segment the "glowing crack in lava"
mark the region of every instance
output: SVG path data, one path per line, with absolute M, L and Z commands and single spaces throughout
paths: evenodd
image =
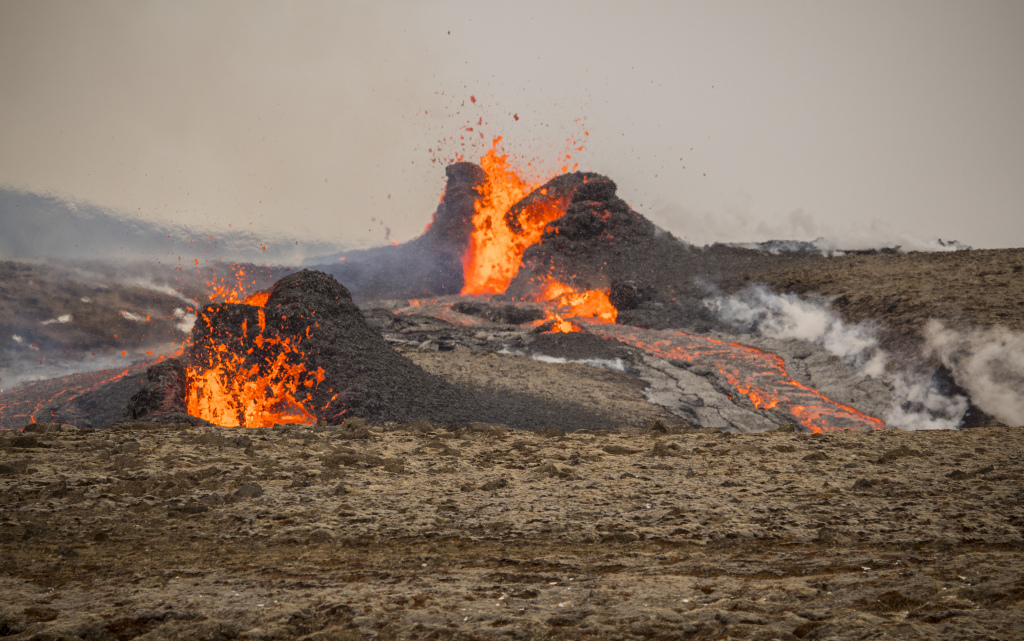
M 303 336 L 267 335 L 265 312 L 261 307 L 258 311 L 258 330 L 251 333 L 247 320 L 242 323 L 242 335 L 234 344 L 217 338 L 208 316 L 202 316 L 209 329 L 202 352 L 206 356 L 197 358 L 200 362 L 186 367 L 186 404 L 188 413 L 220 426 L 269 427 L 276 424 L 317 422 L 312 410 L 308 406 L 309 392 L 324 381 L 324 370 L 307 371 L 302 345 Z M 306 327 L 307 338 L 310 330 Z
M 499 155 L 496 149 L 502 137 L 496 137 L 491 148 L 479 161 L 488 179 L 478 189 L 480 195 L 474 203 L 473 229 L 468 250 L 463 260 L 464 285 L 461 291 L 463 295 L 497 294 L 505 291 L 520 269 L 522 256 L 526 249 L 540 240 L 548 224 L 564 215 L 569 198 L 543 198 L 519 209 L 511 225 L 508 216 L 510 211 L 538 186 L 526 183 L 510 165 L 507 155 Z
M 671 330 L 653 330 L 617 325 L 608 325 L 590 322 L 587 329 L 600 336 L 614 339 L 640 348 L 653 356 L 668 360 L 676 360 L 715 369 L 758 409 L 778 409 L 786 412 L 814 433 L 840 429 L 883 429 L 884 423 L 853 408 L 838 403 L 791 378 L 786 372 L 783 360 L 779 356 L 736 343 L 731 343 Z

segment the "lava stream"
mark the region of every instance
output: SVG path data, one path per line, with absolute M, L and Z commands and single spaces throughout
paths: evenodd
M 555 280 L 549 280 L 538 299 L 546 304 L 546 317 L 537 321 L 533 325 L 542 325 L 548 322 L 554 322 L 550 331 L 554 333 L 569 333 L 582 331 L 580 327 L 567 319 L 574 318 L 588 318 L 603 323 L 614 323 L 617 318 L 617 310 L 610 301 L 608 292 L 599 289 L 589 290 L 581 290 Z
M 658 358 L 683 361 L 716 370 L 758 409 L 778 409 L 786 412 L 814 433 L 840 429 L 884 429 L 883 421 L 836 402 L 791 378 L 786 372 L 783 360 L 775 354 L 758 350 L 751 347 L 671 330 L 653 330 L 594 322 L 588 322 L 587 331 L 606 338 L 612 338 L 637 347 Z

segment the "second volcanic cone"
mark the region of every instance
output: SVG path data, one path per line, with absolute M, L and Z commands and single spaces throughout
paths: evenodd
M 379 333 L 368 325 L 345 287 L 323 272 L 305 270 L 278 280 L 263 308 L 248 305 L 222 304 L 204 309 L 193 333 L 193 344 L 186 359 L 188 378 L 187 400 L 189 413 L 216 424 L 263 426 L 276 423 L 321 420 L 337 423 L 354 415 L 377 421 L 423 418 L 455 419 L 465 404 L 464 393 L 423 370 L 388 347 Z

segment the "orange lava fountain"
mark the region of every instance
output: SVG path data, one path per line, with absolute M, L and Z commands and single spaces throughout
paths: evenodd
M 616 325 L 617 311 L 610 301 L 608 291 L 579 289 L 552 279 L 545 284 L 537 299 L 547 306 L 546 316 L 533 324 L 540 325 L 553 322 L 551 332 L 580 332 L 582 327 L 569 319 L 585 322 L 590 332 L 636 346 L 657 357 L 697 363 L 717 369 L 727 382 L 748 399 L 755 409 L 785 411 L 810 430 L 816 432 L 838 429 L 882 429 L 885 423 L 853 408 L 837 403 L 793 379 L 786 373 L 784 362 L 776 355 L 746 346 L 673 331 L 660 332 Z M 522 256 L 528 247 L 540 241 L 548 225 L 564 215 L 569 200 L 542 197 L 527 207 L 519 203 L 537 187 L 526 184 L 510 166 L 506 156 L 496 153 L 500 137 L 494 140 L 492 148 L 480 161 L 488 180 L 479 188 L 480 196 L 475 202 L 474 229 L 464 264 L 465 285 L 461 294 L 503 294 L 521 267 Z M 507 224 L 511 215 L 521 231 Z
M 542 199 L 518 212 L 518 232 L 508 225 L 507 213 L 538 186 L 526 183 L 511 167 L 507 155 L 499 155 L 497 149 L 502 137 L 496 137 L 491 148 L 479 161 L 488 179 L 478 189 L 480 195 L 474 203 L 473 229 L 469 248 L 463 262 L 464 284 L 461 293 L 465 295 L 497 294 L 505 291 L 519 270 L 523 253 L 526 249 L 540 240 L 548 224 L 562 216 L 568 203 L 566 199 Z

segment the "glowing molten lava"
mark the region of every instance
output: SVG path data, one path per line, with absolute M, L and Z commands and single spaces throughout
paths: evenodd
M 249 275 L 243 266 L 232 265 L 228 268 L 233 272 L 228 278 L 218 278 L 214 275 L 213 279 L 205 281 L 208 292 L 209 303 L 221 303 L 246 304 L 261 307 L 265 304 L 270 294 L 269 290 L 256 292 L 247 296 L 245 292 L 252 289 L 256 284 L 256 279 L 246 282 Z
M 286 337 L 266 334 L 265 310 L 258 309 L 258 330 L 251 338 L 247 322 L 243 321 L 242 337 L 229 342 L 218 342 L 212 333 L 205 360 L 186 368 L 186 405 L 189 414 L 221 426 L 267 427 L 279 424 L 316 422 L 316 418 L 307 404 L 308 394 L 303 393 L 311 390 L 324 381 L 324 370 L 307 371 L 301 346 L 303 336 Z M 211 320 L 204 314 L 208 327 Z
M 259 307 L 264 307 L 270 295 L 270 290 L 258 292 L 248 296 L 243 300 L 244 304 Z
M 569 285 L 553 280 L 547 283 L 539 298 L 548 304 L 545 318 L 533 323 L 538 326 L 554 320 L 551 333 L 568 333 L 581 331 L 580 327 L 566 319 L 573 318 L 586 318 L 603 323 L 614 323 L 617 318 L 617 311 L 609 299 L 608 292 L 601 290 L 579 290 Z
M 500 137 L 494 139 L 491 150 L 479 160 L 488 180 L 478 188 L 480 195 L 474 203 L 473 229 L 468 250 L 463 262 L 464 286 L 461 293 L 465 295 L 496 294 L 505 292 L 520 268 L 522 256 L 526 249 L 540 240 L 548 224 L 562 216 L 568 204 L 568 199 L 539 199 L 529 205 L 521 207 L 516 214 L 515 225 L 510 227 L 507 215 L 513 207 L 531 193 L 538 186 L 528 184 L 510 167 L 507 156 L 496 153 Z

